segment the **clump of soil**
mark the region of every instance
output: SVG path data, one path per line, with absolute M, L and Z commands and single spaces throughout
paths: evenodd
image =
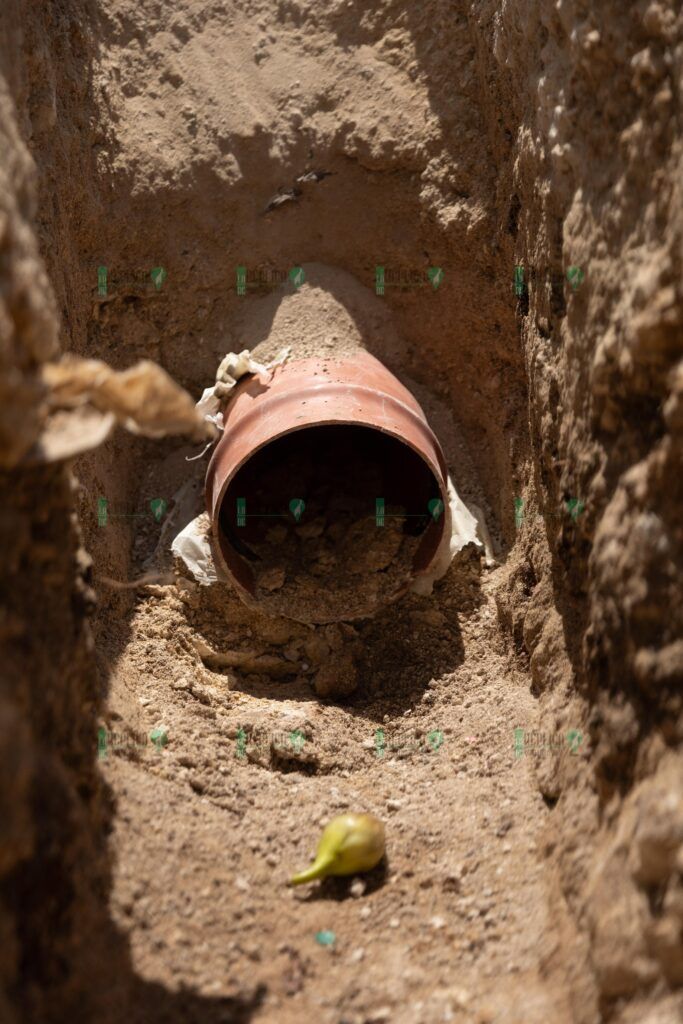
M 412 577 L 415 555 L 432 520 L 428 508 L 429 498 L 438 498 L 438 487 L 428 468 L 402 444 L 367 428 L 327 427 L 297 432 L 260 451 L 235 478 L 222 509 L 221 528 L 253 574 L 258 602 L 268 614 L 284 615 L 303 622 L 321 623 L 367 617 L 404 592 Z M 244 516 L 239 517 L 238 504 L 243 501 Z
M 256 571 L 257 596 L 268 605 L 268 610 L 310 620 L 310 613 L 320 622 L 370 615 L 372 608 L 389 600 L 410 578 L 410 566 L 419 540 L 405 536 L 404 529 L 407 521 L 398 506 L 392 506 L 393 517 L 383 529 L 360 510 L 334 510 L 297 525 L 284 522 L 268 530 L 264 543 L 254 549 L 263 561 Z

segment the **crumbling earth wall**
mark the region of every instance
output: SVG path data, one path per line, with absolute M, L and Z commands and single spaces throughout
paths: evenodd
M 69 263 L 76 259 L 78 193 L 69 194 L 64 183 L 86 172 L 90 141 L 84 133 L 88 87 L 88 49 L 86 45 L 87 5 L 8 2 L 0 9 L 0 546 L 0 1020 L 5 1024 L 76 1021 L 167 1020 L 174 1011 L 184 1020 L 223 1020 L 226 1005 L 174 994 L 134 977 L 125 937 L 114 927 L 109 910 L 112 864 L 106 841 L 115 807 L 96 765 L 97 727 L 106 698 L 108 667 L 96 658 L 92 621 L 96 598 L 92 583 L 92 560 L 84 548 L 81 524 L 75 512 L 82 489 L 69 464 L 47 461 L 40 444 L 48 414 L 41 366 L 60 355 L 59 334 L 77 322 L 87 305 L 69 292 Z M 106 480 L 112 457 L 108 451 L 80 462 L 95 467 Z M 62 257 L 65 272 L 53 279 Z M 46 274 L 46 255 L 54 274 Z
M 542 792 L 554 804 L 554 833 L 549 839 L 565 898 L 590 939 L 589 958 L 601 1010 L 606 1016 L 631 1001 L 623 1020 L 670 1019 L 647 1008 L 646 993 L 674 991 L 683 984 L 683 756 L 683 605 L 681 601 L 683 465 L 683 149 L 681 135 L 683 40 L 680 6 L 672 2 L 608 3 L 596 8 L 575 0 L 558 3 L 508 3 L 475 18 L 479 59 L 500 119 L 493 133 L 499 147 L 510 136 L 510 229 L 515 265 L 563 270 L 572 265 L 582 267 L 586 277 L 576 290 L 543 281 L 518 299 L 518 324 L 525 351 L 533 458 L 532 487 L 540 508 L 554 514 L 573 495 L 585 504 L 585 513 L 572 520 L 553 516 L 541 528 L 523 530 L 519 560 L 511 563 L 510 590 L 499 599 L 502 615 L 528 660 L 549 730 L 577 726 L 590 732 L 591 753 L 582 773 L 566 759 L 538 776 Z M 661 1012 L 676 1016 L 676 997 L 662 995 Z M 577 997 L 577 1020 L 587 1018 Z
M 2 653 L 0 684 L 0 1018 L 3 1022 L 84 1019 L 95 1012 L 91 996 L 109 956 L 116 962 L 118 945 L 107 915 L 108 867 L 105 835 L 110 809 L 95 766 L 93 744 L 96 716 L 102 697 L 94 669 L 92 639 L 87 619 L 95 597 L 89 585 L 90 560 L 82 548 L 71 477 L 62 465 L 37 464 L 30 457 L 43 422 L 40 364 L 58 353 L 57 303 L 38 250 L 34 224 L 37 215 L 35 170 L 24 140 L 28 110 L 23 102 L 32 80 L 22 52 L 20 5 L 12 1 L 3 8 L 0 35 L 0 399 L 0 646 Z

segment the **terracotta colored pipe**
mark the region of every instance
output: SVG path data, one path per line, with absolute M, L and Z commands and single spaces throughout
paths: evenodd
M 452 530 L 447 488 L 447 468 L 440 446 L 415 398 L 377 359 L 362 350 L 342 360 L 310 359 L 288 362 L 267 374 L 247 376 L 234 388 L 224 413 L 225 429 L 207 468 L 205 493 L 207 508 L 211 517 L 215 554 L 247 604 L 255 604 L 255 586 L 251 567 L 220 527 L 221 507 L 231 482 L 242 467 L 260 450 L 280 438 L 306 428 L 334 425 L 365 426 L 396 439 L 419 456 L 430 470 L 443 502 L 444 513 L 429 523 L 415 554 L 412 567 L 414 577 L 425 573 L 431 565 L 445 530 Z M 407 590 L 407 584 L 390 599 L 395 599 Z

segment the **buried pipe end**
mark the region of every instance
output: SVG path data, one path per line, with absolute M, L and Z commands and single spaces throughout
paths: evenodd
M 314 623 L 366 618 L 404 594 L 416 578 L 430 571 L 450 521 L 446 466 L 440 447 L 415 399 L 378 360 L 364 352 L 340 362 L 312 359 L 289 363 L 271 375 L 252 376 L 237 386 L 225 414 L 225 430 L 207 470 L 206 497 L 218 559 L 246 603 L 265 612 Z

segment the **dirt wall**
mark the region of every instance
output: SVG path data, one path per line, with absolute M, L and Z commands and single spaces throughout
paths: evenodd
M 500 599 L 504 617 L 526 653 L 548 725 L 580 719 L 589 726 L 593 750 L 584 780 L 560 768 L 539 778 L 542 791 L 555 803 L 555 853 L 565 898 L 591 939 L 590 961 L 605 1015 L 630 997 L 632 1014 L 651 1019 L 637 1000 L 661 986 L 676 988 L 682 979 L 680 843 L 683 827 L 681 568 L 683 564 L 681 520 L 681 430 L 682 274 L 681 19 L 674 3 L 604 4 L 599 13 L 572 2 L 559 4 L 508 4 L 477 30 L 493 47 L 481 56 L 501 92 L 501 108 L 515 143 L 512 179 L 515 265 L 581 267 L 586 275 L 579 288 L 532 287 L 517 311 L 529 381 L 533 470 L 530 482 L 540 507 L 552 512 L 573 495 L 585 503 L 585 513 L 560 528 L 558 518 L 547 521 L 548 550 L 531 531 L 522 537 L 523 556 L 511 575 L 518 600 Z
M 118 949 L 107 916 L 108 863 L 105 843 L 110 807 L 93 759 L 92 735 L 102 695 L 94 667 L 92 636 L 87 619 L 95 600 L 90 584 L 90 560 L 82 548 L 71 475 L 62 467 L 37 463 L 29 458 L 44 421 L 39 365 L 59 352 L 57 304 L 36 239 L 36 174 L 26 143 L 31 118 L 47 117 L 48 97 L 40 110 L 25 101 L 32 80 L 24 60 L 19 4 L 4 5 L 0 35 L 0 458 L 0 534 L 3 553 L 0 586 L 2 664 L 0 698 L 0 1018 L 9 1024 L 26 1020 L 63 1020 L 94 1012 L 91 994 L 101 976 L 108 948 L 115 963 Z

